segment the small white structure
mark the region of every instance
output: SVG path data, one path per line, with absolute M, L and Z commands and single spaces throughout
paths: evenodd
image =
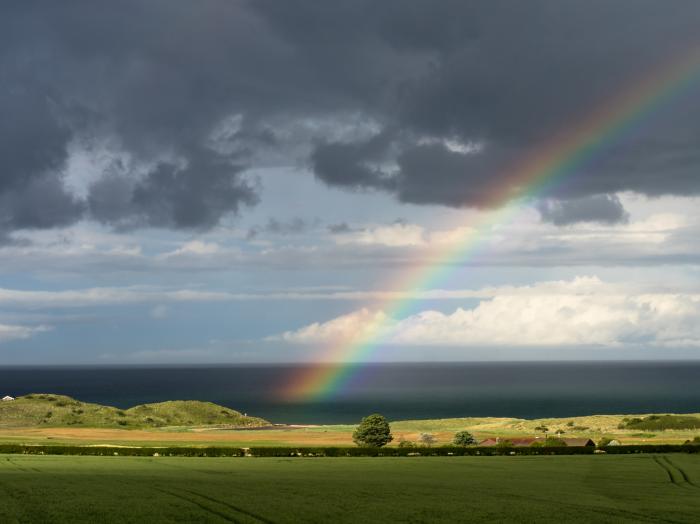
M 16 399 L 13 397 L 9 396 L 5 396 L 0 400 L 5 401 L 13 401 Z

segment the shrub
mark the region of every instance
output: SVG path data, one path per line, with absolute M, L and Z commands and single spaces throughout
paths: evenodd
M 364 418 L 356 429 L 353 434 L 353 440 L 358 446 L 371 447 L 380 447 L 384 446 L 393 440 L 391 433 L 390 426 L 385 417 L 379 414 L 373 414 Z
M 398 447 L 401 448 L 415 448 L 416 446 L 416 444 L 410 441 L 402 440 L 400 440 L 398 444 Z
M 453 441 L 454 446 L 466 446 L 475 445 L 477 442 L 473 435 L 467 431 L 460 431 L 455 434 Z
M 608 445 L 611 441 L 613 439 L 611 439 L 607 437 L 604 437 L 600 439 L 597 444 L 597 447 L 604 447 Z
M 623 422 L 617 427 L 620 429 L 633 429 L 649 431 L 654 431 L 693 429 L 700 429 L 700 418 L 688 415 L 651 415 L 642 419 L 638 418 L 632 418 L 627 420 L 623 419 Z

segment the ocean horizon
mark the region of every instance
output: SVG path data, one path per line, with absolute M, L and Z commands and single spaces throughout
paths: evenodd
M 369 413 L 380 412 L 392 420 L 468 417 L 504 417 L 527 418 L 568 417 L 598 414 L 679 413 L 700 413 L 700 361 L 630 361 L 520 362 L 429 362 L 364 364 L 345 389 L 306 399 L 285 398 L 283 386 L 308 369 L 306 364 L 269 364 L 94 366 L 0 366 L 0 395 L 18 396 L 30 393 L 51 393 L 68 395 L 80 400 L 126 408 L 139 404 L 172 400 L 197 400 L 214 402 L 276 423 L 331 424 L 355 423 Z

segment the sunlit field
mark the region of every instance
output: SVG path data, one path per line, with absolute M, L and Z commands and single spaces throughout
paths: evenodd
M 695 522 L 700 518 L 700 456 L 674 455 L 617 456 L 503 457 L 307 458 L 272 459 L 250 458 L 221 458 L 0 456 L 0 522 L 267 522 L 492 522 L 502 520 L 526 522 Z

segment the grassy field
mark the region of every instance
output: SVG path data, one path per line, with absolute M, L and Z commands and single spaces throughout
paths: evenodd
M 68 396 L 49 394 L 29 394 L 8 402 L 0 402 L 0 428 L 59 427 L 122 428 L 149 428 L 212 425 L 218 425 L 236 427 L 270 425 L 267 421 L 254 417 L 247 417 L 232 409 L 209 402 L 191 401 L 172 401 L 140 405 L 124 410 L 109 406 L 79 401 Z
M 273 459 L 240 458 L 234 459 L 20 456 L 0 456 L 0 522 L 205 522 L 274 523 L 315 522 L 489 522 L 506 521 L 529 522 L 698 522 L 700 518 L 700 457 L 690 455 L 521 457 Z
M 172 426 L 161 428 L 139 428 L 58 426 L 4 427 L 0 426 L 0 442 L 32 444 L 97 444 L 164 446 L 191 445 L 206 446 L 330 446 L 352 445 L 353 425 L 325 425 L 293 428 L 232 430 L 213 426 Z M 415 441 L 423 431 L 435 434 L 439 445 L 450 443 L 456 431 L 465 430 L 472 432 L 479 440 L 494 436 L 505 438 L 512 437 L 542 435 L 534 428 L 543 424 L 549 428 L 550 434 L 561 428 L 566 437 L 586 437 L 598 442 L 602 437 L 615 438 L 625 444 L 648 444 L 661 443 L 680 444 L 699 435 L 700 430 L 689 429 L 685 430 L 645 431 L 634 429 L 618 429 L 624 415 L 601 415 L 597 416 L 531 420 L 498 418 L 473 418 L 400 421 L 391 422 L 395 445 L 401 440 Z

